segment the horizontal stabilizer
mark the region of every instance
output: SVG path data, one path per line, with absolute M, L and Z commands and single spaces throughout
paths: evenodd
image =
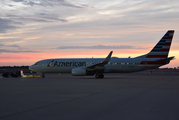
M 157 60 L 157 62 L 171 62 L 169 61 L 174 59 L 174 55 L 173 57 L 165 58 L 166 59 Z

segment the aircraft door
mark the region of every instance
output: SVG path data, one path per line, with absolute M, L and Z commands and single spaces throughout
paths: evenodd
M 45 64 L 47 64 L 43 61 L 42 63 L 42 67 L 45 68 Z

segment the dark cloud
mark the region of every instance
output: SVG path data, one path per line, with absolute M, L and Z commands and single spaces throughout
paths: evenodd
M 16 44 L 8 45 L 4 44 L 0 44 L 0 49 L 1 47 L 0 52 L 1 53 L 29 53 L 40 52 L 38 51 L 28 50 L 28 48 L 23 48 Z
M 34 1 L 28 0 L 30 1 L 24 0 L 13 0 L 11 1 L 17 2 L 21 2 L 26 5 L 35 6 L 33 5 L 46 6 L 64 6 L 77 8 L 81 8 L 86 6 L 87 5 L 80 4 L 76 5 L 65 0 L 40 0 Z
M 11 47 L 20 48 L 20 46 L 15 44 L 11 45 L 8 45 L 0 44 L 0 47 Z
M 5 46 L 2 44 L 0 44 L 0 47 Z
M 120 46 L 116 45 L 108 45 L 110 46 L 102 45 L 99 45 L 95 46 L 63 46 L 55 48 L 57 49 L 144 49 L 142 48 L 141 48 L 133 46 L 123 45 Z
M 50 15 L 52 16 L 48 15 L 50 16 L 44 16 L 43 18 L 43 15 L 41 20 L 42 20 L 46 22 L 56 21 L 65 22 L 69 22 L 67 20 L 63 19 L 56 18 L 58 17 L 56 16 L 57 17 Z M 40 19 L 39 18 L 39 20 L 40 20 Z
M 56 17 L 52 16 L 46 17 L 41 16 L 40 18 L 34 18 L 36 17 L 32 18 L 34 17 L 31 18 L 27 17 L 23 17 L 17 18 L 22 21 L 36 22 L 58 22 L 56 21 L 63 22 L 68 22 L 68 21 L 64 19 L 60 19 Z
M 16 44 L 8 45 L 4 44 L 0 44 L 1 50 L 0 48 L 0 53 L 30 53 L 39 52 L 39 51 L 25 50 L 18 45 Z M 4 48 L 6 49 L 3 49 Z M 27 49 L 27 48 L 26 47 L 26 49 Z M 13 50 L 12 51 L 12 49 L 13 49 Z
M 11 24 L 12 23 L 16 25 L 24 25 L 24 22 L 59 22 L 57 21 L 62 22 L 69 22 L 65 19 L 61 18 L 60 19 L 58 15 L 51 13 L 53 14 L 44 13 L 40 13 L 36 12 L 35 14 L 39 17 L 33 16 L 26 16 L 12 15 L 5 15 L 8 17 L 10 17 L 8 18 L 15 20 L 12 22 L 11 20 Z
M 14 29 L 18 27 L 16 27 L 11 25 L 13 22 L 11 20 L 5 19 L 0 18 L 0 33 L 4 33 L 9 29 Z
M 31 53 L 40 52 L 38 51 L 34 51 L 28 50 L 30 51 L 24 51 L 12 50 L 4 49 L 0 49 L 0 53 Z
M 19 2 L 23 2 L 25 0 L 13 0 L 11 1 Z

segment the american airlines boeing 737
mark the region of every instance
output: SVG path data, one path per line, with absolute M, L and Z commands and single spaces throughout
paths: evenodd
M 113 51 L 110 52 L 108 56 L 104 59 L 105 58 L 92 58 L 72 59 L 47 59 L 36 62 L 36 63 L 28 68 L 31 70 L 40 73 L 42 73 L 42 77 L 45 77 L 43 73 L 70 73 L 74 76 L 91 76 L 95 75 L 96 78 L 102 78 L 104 77 L 103 73 L 121 73 L 134 72 L 157 68 L 163 65 L 169 64 L 170 60 L 171 60 L 175 57 L 168 57 L 168 55 L 170 48 L 172 40 L 174 34 L 174 30 L 169 30 L 161 39 L 149 53 L 133 58 L 123 58 L 111 57 Z

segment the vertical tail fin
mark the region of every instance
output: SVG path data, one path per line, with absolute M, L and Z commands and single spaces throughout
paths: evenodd
M 168 30 L 166 33 L 161 39 L 149 53 L 145 55 L 137 57 L 138 58 L 168 58 L 168 54 L 170 49 L 171 44 L 174 33 L 174 30 Z

